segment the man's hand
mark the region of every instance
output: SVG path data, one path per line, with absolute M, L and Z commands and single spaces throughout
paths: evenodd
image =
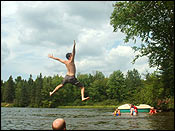
M 75 40 L 74 41 L 74 45 L 76 45 Z
M 74 39 L 73 51 L 72 52 L 71 62 L 74 61 L 75 53 L 75 46 L 76 44 Z
M 53 58 L 53 54 L 51 55 L 52 54 L 48 54 L 49 59 L 50 58 Z
M 55 57 L 53 57 L 53 54 L 51 55 L 52 54 L 48 54 L 48 57 L 53 59 L 56 60 L 57 60 L 65 64 L 65 61 L 59 58 Z

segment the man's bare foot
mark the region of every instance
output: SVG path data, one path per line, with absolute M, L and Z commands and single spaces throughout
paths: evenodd
M 50 96 L 52 95 L 52 92 L 49 92 Z
M 90 98 L 88 97 L 84 98 L 83 97 L 82 101 L 88 100 Z

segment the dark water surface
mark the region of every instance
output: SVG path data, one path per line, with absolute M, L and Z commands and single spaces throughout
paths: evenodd
M 162 112 L 152 115 L 152 116 L 147 113 L 141 113 L 140 112 L 138 116 L 131 116 L 128 114 L 124 113 L 120 116 L 114 116 L 112 115 L 113 109 L 74 109 L 76 108 L 70 109 L 48 108 L 9 108 L 1 107 L 1 130 L 11 130 L 9 129 L 16 130 L 52 130 L 51 126 L 53 121 L 57 118 L 61 118 L 65 119 L 66 123 L 66 126 L 68 130 L 174 130 L 174 112 Z

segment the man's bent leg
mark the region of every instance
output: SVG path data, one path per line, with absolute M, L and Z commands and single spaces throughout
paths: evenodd
M 50 96 L 54 94 L 59 88 L 63 87 L 63 84 L 61 84 L 57 86 L 53 91 L 54 92 L 50 92 Z
M 80 87 L 81 89 L 81 93 L 82 101 L 84 101 L 88 99 L 90 98 L 88 97 L 84 98 L 84 92 L 85 88 L 84 87 Z

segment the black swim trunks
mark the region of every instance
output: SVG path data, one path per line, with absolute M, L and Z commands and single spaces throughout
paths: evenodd
M 78 79 L 74 77 L 76 76 L 72 76 L 66 75 L 62 82 L 63 86 L 64 85 L 68 83 L 70 83 L 74 85 L 79 87 L 83 87 L 83 84 L 82 84 L 77 80 Z

